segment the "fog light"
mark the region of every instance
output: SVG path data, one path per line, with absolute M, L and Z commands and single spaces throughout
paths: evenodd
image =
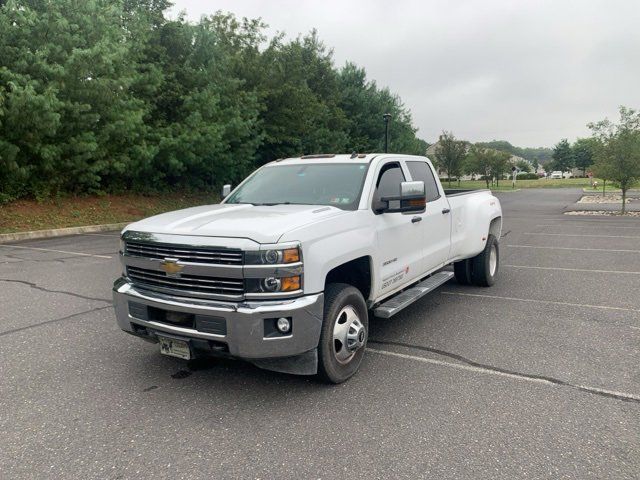
M 291 329 L 291 323 L 289 319 L 284 317 L 282 317 L 278 319 L 276 324 L 279 331 L 284 334 L 284 333 L 288 333 Z

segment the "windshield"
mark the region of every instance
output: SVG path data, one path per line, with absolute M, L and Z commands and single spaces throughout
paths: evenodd
M 353 164 L 321 164 L 279 165 L 262 168 L 256 172 L 235 192 L 224 202 L 229 204 L 248 203 L 259 205 L 292 204 L 327 205 L 333 206 L 343 209 L 353 210 L 357 208 L 368 164 L 355 163 Z

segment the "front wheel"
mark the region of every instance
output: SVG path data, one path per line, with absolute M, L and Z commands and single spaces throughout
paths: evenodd
M 495 236 L 490 234 L 487 239 L 485 247 L 482 252 L 472 259 L 471 272 L 472 280 L 474 285 L 486 287 L 493 285 L 498 272 L 499 264 L 499 249 L 498 242 Z
M 343 382 L 355 374 L 359 367 L 364 355 L 368 333 L 368 313 L 365 301 L 360 291 L 354 287 L 346 284 L 336 283 L 328 285 L 325 291 L 323 326 L 318 350 L 319 354 L 318 374 L 324 380 L 335 384 Z

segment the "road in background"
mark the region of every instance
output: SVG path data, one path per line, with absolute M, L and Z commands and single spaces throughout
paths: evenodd
M 331 387 L 312 379 L 268 372 L 239 361 L 215 360 L 187 363 L 159 355 L 157 346 L 127 335 L 117 328 L 111 305 L 111 284 L 119 273 L 117 234 L 92 234 L 0 246 L 0 433 L 0 470 L 5 478 L 336 478 L 356 476 L 362 478 L 640 478 L 640 220 L 632 218 L 564 216 L 561 211 L 580 197 L 580 190 L 549 189 L 500 193 L 504 214 L 500 279 L 493 288 L 461 287 L 452 281 L 390 320 L 372 319 L 368 352 L 359 373 L 347 383 Z

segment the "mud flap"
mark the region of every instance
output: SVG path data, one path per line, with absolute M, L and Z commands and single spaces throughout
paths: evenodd
M 291 374 L 300 375 L 316 375 L 318 366 L 318 356 L 317 349 L 314 349 L 299 355 L 288 357 L 271 358 L 254 360 L 250 360 L 251 363 L 262 369 Z

